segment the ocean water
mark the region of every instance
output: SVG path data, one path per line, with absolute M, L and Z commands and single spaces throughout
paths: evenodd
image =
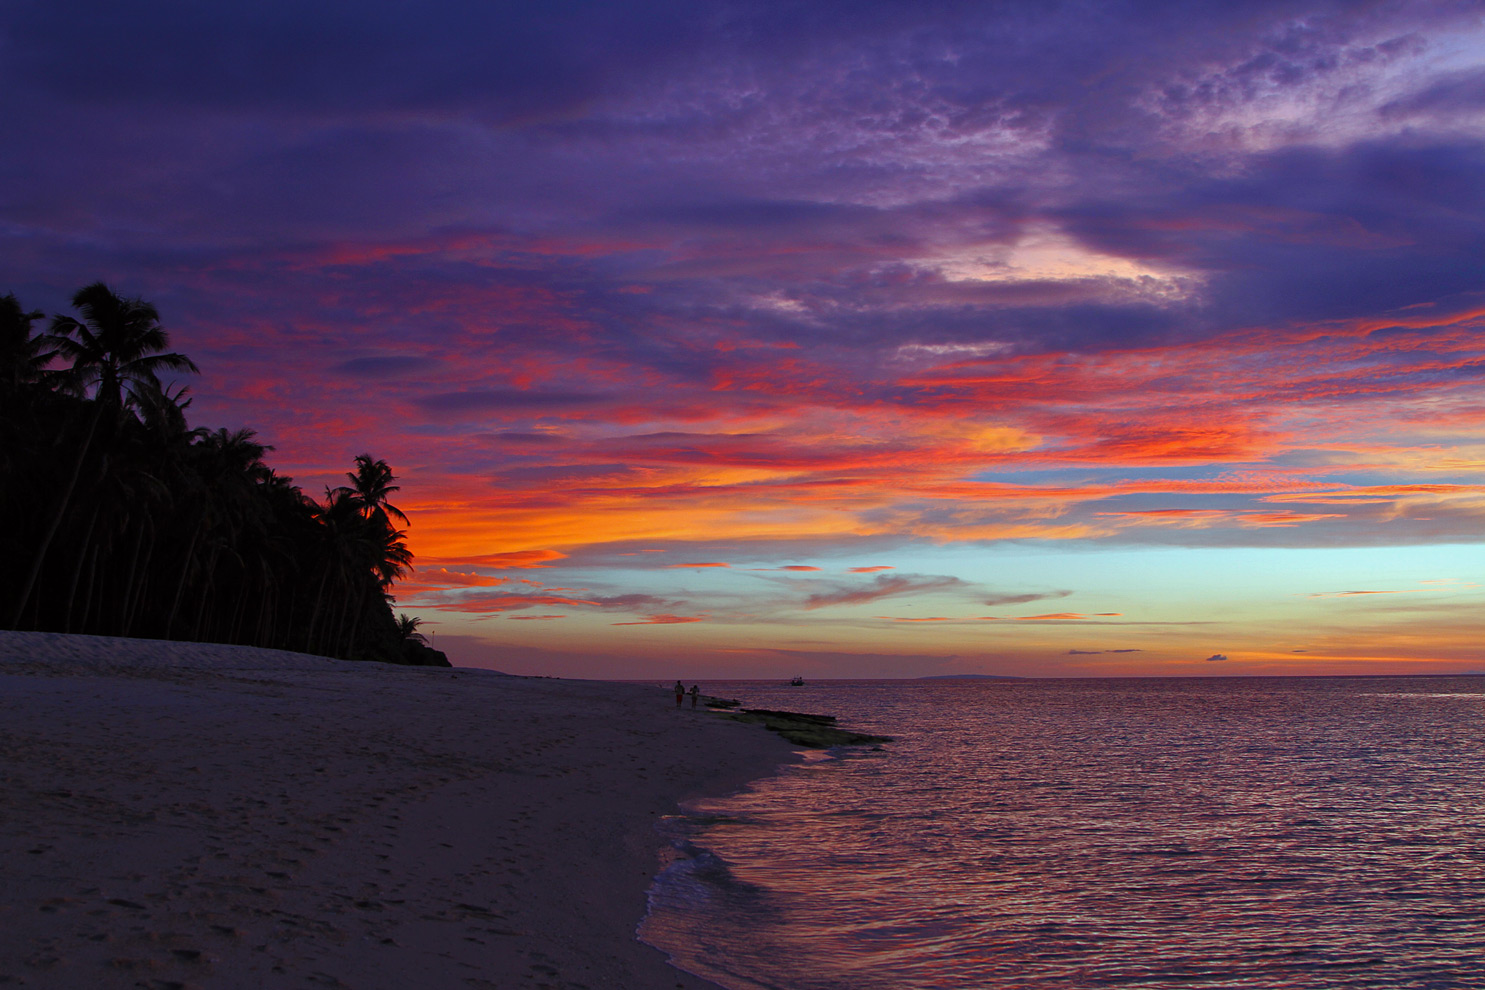
M 639 933 L 683 968 L 734 990 L 937 990 L 1004 988 L 1485 988 L 1485 677 L 826 682 L 798 688 L 749 681 L 704 685 L 708 693 L 737 697 L 746 705 L 838 714 L 843 724 L 898 737 L 885 747 L 818 754 L 732 797 L 701 803 L 665 823 L 676 856 L 650 889 L 651 910 Z

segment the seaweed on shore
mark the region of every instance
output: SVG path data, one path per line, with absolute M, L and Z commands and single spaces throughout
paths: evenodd
M 778 733 L 795 745 L 821 749 L 839 745 L 866 745 L 893 741 L 891 737 L 855 732 L 837 727 L 835 716 L 762 709 L 743 709 L 739 711 L 720 712 L 724 717 L 742 722 L 763 724 L 767 729 Z

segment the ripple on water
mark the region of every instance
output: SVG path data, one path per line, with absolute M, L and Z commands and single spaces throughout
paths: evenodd
M 898 738 L 884 752 L 858 751 L 796 765 L 740 795 L 698 807 L 694 817 L 674 821 L 677 859 L 656 884 L 642 937 L 672 954 L 682 966 L 737 990 L 952 990 L 960 988 L 1437 988 L 1485 986 L 1485 789 L 1485 679 L 1274 679 L 839 683 L 794 689 L 748 683 L 718 686 L 752 705 L 830 710 L 852 725 Z

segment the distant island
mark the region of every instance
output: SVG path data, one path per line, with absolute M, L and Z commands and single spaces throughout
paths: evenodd
M 967 673 L 961 674 L 927 675 L 916 678 L 916 680 L 1019 680 L 1027 678 L 1015 675 L 998 675 Z
M 162 375 L 197 373 L 195 362 L 173 350 L 154 306 L 95 282 L 71 299 L 78 316 L 53 315 L 44 334 L 32 327 L 45 314 L 25 309 L 12 293 L 0 298 L 0 514 L 8 523 L 0 532 L 0 628 L 245 645 L 336 657 L 446 667 L 450 663 L 417 632 L 419 618 L 393 615 L 390 586 L 409 571 L 413 557 L 397 524 L 409 520 L 389 499 L 399 489 L 389 464 L 366 453 L 358 456 L 344 486 L 326 489 L 323 501 L 308 496 L 262 460 L 271 447 L 258 441 L 252 430 L 190 428 L 188 388 L 162 383 Z

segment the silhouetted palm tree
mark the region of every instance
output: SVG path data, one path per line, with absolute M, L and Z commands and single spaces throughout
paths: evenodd
M 394 618 L 389 588 L 413 563 L 399 524 L 408 519 L 389 499 L 398 491 L 391 467 L 365 453 L 357 458 L 347 486 L 328 491 L 320 505 L 262 463 L 267 448 L 249 431 L 191 429 L 186 419 L 187 388 L 162 381 L 162 374 L 196 370 L 186 357 L 171 352 L 154 307 L 94 283 L 75 295 L 76 316 L 56 316 L 46 336 L 33 332 L 41 313 L 26 311 L 11 294 L 0 299 L 0 519 L 0 561 L 0 610 L 36 629 L 196 639 L 310 650 L 341 656 L 417 664 L 447 662 L 419 639 L 416 619 Z
M 39 380 L 45 367 L 55 352 L 47 349 L 46 337 L 32 335 L 32 324 L 45 315 L 40 311 L 24 311 L 13 293 L 0 298 L 0 395 L 11 395 L 24 384 Z
M 54 316 L 50 334 L 41 339 L 60 357 L 71 362 L 69 367 L 54 374 L 54 384 L 61 390 L 83 397 L 91 388 L 93 411 L 67 480 L 43 532 L 9 620 L 11 628 L 18 627 L 57 530 L 70 505 L 77 482 L 99 424 L 106 414 L 117 415 L 124 402 L 145 391 L 161 392 L 160 370 L 198 372 L 197 366 L 182 354 L 164 351 L 170 342 L 153 305 L 139 300 L 120 297 L 100 281 L 78 290 L 71 303 L 85 318 Z
M 404 641 L 422 644 L 427 644 L 427 637 L 417 631 L 422 622 L 420 617 L 409 616 L 405 613 L 399 613 L 397 619 L 398 631 Z
M 335 492 L 353 497 L 361 507 L 362 516 L 375 519 L 392 529 L 389 516 L 394 516 L 405 524 L 409 523 L 407 516 L 387 500 L 392 493 L 400 490 L 400 486 L 390 484 L 396 478 L 385 460 L 375 459 L 369 454 L 362 453 L 355 458 L 356 470 L 347 474 L 351 486 L 338 488 Z
M 143 300 L 120 297 L 102 282 L 95 282 L 76 292 L 71 305 L 83 315 L 83 320 L 59 315 L 53 319 L 47 340 L 59 357 L 70 362 L 70 367 L 57 375 L 59 388 L 82 396 L 92 389 L 94 400 L 106 408 L 118 408 L 141 391 L 162 389 L 159 375 L 163 370 L 198 373 L 197 365 L 180 353 L 166 352 L 170 335 L 160 326 L 157 308 Z

